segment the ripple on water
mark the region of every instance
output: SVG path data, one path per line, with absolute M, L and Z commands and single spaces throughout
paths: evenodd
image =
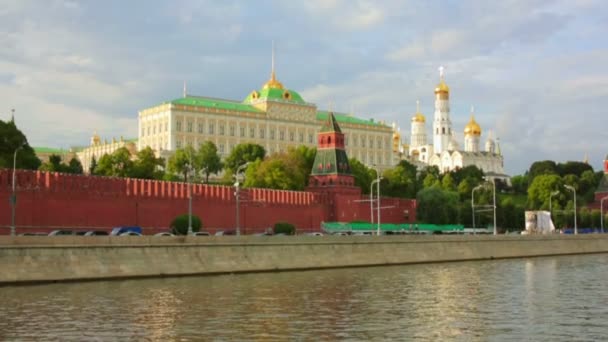
M 191 341 L 204 340 L 311 341 L 352 340 L 394 340 L 517 341 L 526 340 L 583 341 L 604 339 L 607 331 L 608 297 L 608 254 L 543 258 L 313 271 L 184 278 L 82 283 L 0 288 L 0 340 L 52 340 L 71 341 L 94 340 L 168 340 Z

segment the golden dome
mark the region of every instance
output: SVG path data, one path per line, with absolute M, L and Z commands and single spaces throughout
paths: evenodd
M 441 80 L 439 84 L 436 87 L 434 92 L 436 93 L 434 94 L 441 93 L 449 93 L 449 88 L 447 84 L 446 84 L 444 80 Z
M 424 123 L 426 121 L 425 116 L 421 113 L 417 112 L 412 118 L 412 122 L 417 122 Z
M 271 78 L 263 85 L 263 89 L 269 89 L 267 88 L 276 89 L 285 89 L 282 83 L 277 80 L 275 74 L 274 69 L 271 73 Z
M 465 136 L 471 135 L 476 136 L 480 136 L 481 134 L 481 129 L 480 125 L 476 122 L 473 115 L 471 115 L 471 118 L 469 122 L 465 127 L 464 132 Z

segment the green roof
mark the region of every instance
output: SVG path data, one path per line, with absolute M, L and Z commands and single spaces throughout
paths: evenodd
M 276 88 L 263 88 L 262 90 L 256 91 L 251 92 L 245 99 L 242 103 L 250 103 L 257 100 L 275 100 L 291 102 L 305 104 L 305 102 L 299 93 L 293 90 Z
M 348 114 L 332 112 L 337 122 L 340 123 L 356 124 L 380 127 L 388 127 L 386 125 L 369 120 L 362 119 L 352 116 Z M 328 111 L 317 111 L 316 117 L 317 121 L 327 121 Z
M 33 147 L 35 153 L 65 153 L 70 151 L 67 149 L 58 148 L 44 147 Z
M 229 100 L 203 97 L 188 96 L 170 101 L 169 103 L 177 105 L 182 105 L 200 107 L 215 108 L 227 110 L 245 111 L 252 112 L 262 112 L 262 111 L 250 105 L 234 101 Z

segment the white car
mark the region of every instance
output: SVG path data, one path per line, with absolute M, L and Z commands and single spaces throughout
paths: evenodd
M 154 236 L 174 236 L 174 234 L 167 232 L 161 232 L 154 234 Z
M 142 234 L 136 232 L 129 231 L 119 234 L 119 236 L 142 236 Z

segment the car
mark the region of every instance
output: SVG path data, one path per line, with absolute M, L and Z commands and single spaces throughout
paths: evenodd
M 110 235 L 114 236 L 118 236 L 121 235 L 126 232 L 134 232 L 139 234 L 140 236 L 142 233 L 142 228 L 138 226 L 126 226 L 124 227 L 119 227 L 113 228 L 110 234 Z
M 95 230 L 93 231 L 86 231 L 84 235 L 85 236 L 108 236 L 109 234 L 109 233 L 105 231 L 101 231 Z
M 323 236 L 324 234 L 320 232 L 312 232 L 305 235 L 312 236 Z
M 70 235 L 74 235 L 74 232 L 70 230 L 53 230 L 47 235 L 50 236 L 61 236 Z
M 174 234 L 167 232 L 161 232 L 154 234 L 154 236 L 175 236 Z
M 142 234 L 136 232 L 130 231 L 126 231 L 128 232 L 124 232 L 118 235 L 119 236 L 142 236 Z
M 202 231 L 198 231 L 200 232 L 196 232 L 192 233 L 192 236 L 208 236 L 212 235 L 208 232 Z
M 215 234 L 215 236 L 223 236 L 232 235 L 236 235 L 236 231 L 232 230 L 226 230 L 224 231 L 217 231 Z
M 349 234 L 345 232 L 335 232 L 337 233 L 333 233 L 332 235 L 343 236 L 348 236 Z
M 23 233 L 20 233 L 19 236 L 48 236 L 48 234 L 43 232 L 27 232 Z

